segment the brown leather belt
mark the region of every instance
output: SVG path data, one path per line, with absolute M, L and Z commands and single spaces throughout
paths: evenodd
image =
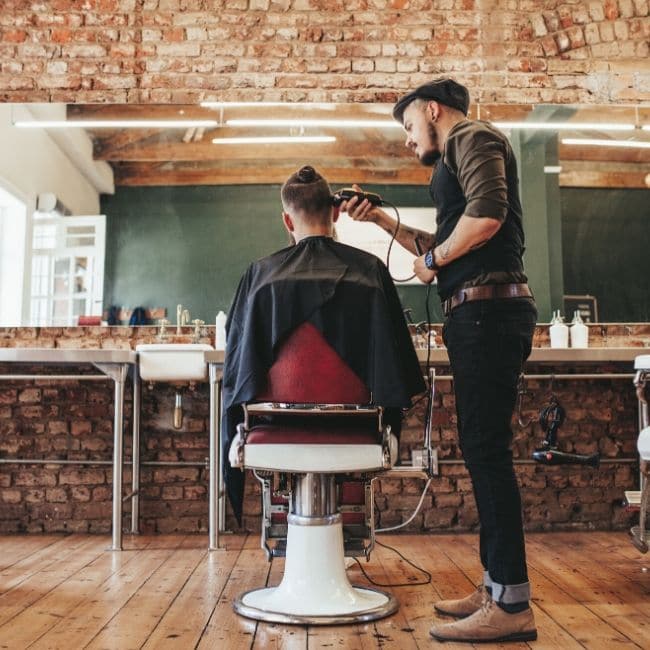
M 449 298 L 442 303 L 443 314 L 447 317 L 454 308 L 464 303 L 479 300 L 500 299 L 505 298 L 534 297 L 529 287 L 526 283 L 512 283 L 510 284 L 495 284 L 481 285 L 458 290 Z

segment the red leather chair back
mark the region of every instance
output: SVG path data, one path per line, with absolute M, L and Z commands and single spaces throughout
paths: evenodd
M 372 396 L 365 385 L 327 342 L 319 331 L 310 322 L 305 322 L 295 329 L 281 346 L 276 359 L 268 374 L 266 389 L 256 400 L 292 403 L 347 404 L 368 404 Z

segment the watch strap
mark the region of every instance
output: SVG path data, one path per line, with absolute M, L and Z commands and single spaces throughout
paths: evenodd
M 434 248 L 433 248 L 426 252 L 424 259 L 425 265 L 427 269 L 435 271 L 439 271 L 440 269 L 435 260 Z

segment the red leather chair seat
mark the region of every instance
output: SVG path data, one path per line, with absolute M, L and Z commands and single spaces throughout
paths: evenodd
M 337 444 L 376 445 L 381 443 L 378 431 L 366 428 L 350 426 L 343 428 L 339 427 L 335 429 L 321 425 L 317 426 L 304 426 L 289 427 L 281 425 L 265 424 L 254 426 L 247 435 L 246 445 L 265 444 Z

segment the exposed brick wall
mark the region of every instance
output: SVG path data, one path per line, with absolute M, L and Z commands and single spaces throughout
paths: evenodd
M 193 103 L 202 99 L 361 102 L 394 100 L 396 95 L 438 74 L 452 74 L 469 86 L 476 102 L 525 103 L 598 103 L 647 101 L 650 97 L 650 73 L 639 62 L 648 60 L 650 29 L 649 0 L 543 0 L 207 0 L 4 0 L 0 17 L 0 100 L 19 101 Z
M 109 533 L 111 523 L 112 471 L 112 383 L 42 380 L 0 380 L 0 458 L 37 458 L 106 460 L 107 465 L 34 465 L 0 464 L 0 532 L 82 531 Z M 180 462 L 196 464 L 178 467 L 142 465 L 141 474 L 141 531 L 146 532 L 207 532 L 207 474 L 209 399 L 207 383 L 183 392 L 185 415 L 181 431 L 173 430 L 174 387 L 158 383 L 152 388 L 142 385 L 141 460 L 145 462 Z M 529 530 L 579 528 L 626 528 L 631 518 L 620 506 L 624 491 L 636 488 L 639 465 L 635 464 L 604 464 L 599 470 L 567 466 L 551 468 L 525 464 L 516 466 L 522 489 L 526 525 Z M 604 459 L 636 458 L 636 399 L 631 382 L 619 380 L 557 381 L 553 387 L 568 414 L 559 436 L 563 448 L 584 453 L 600 451 Z M 421 513 L 408 530 L 472 530 L 478 521 L 470 483 L 456 443 L 454 400 L 450 381 L 438 381 L 433 436 L 442 460 L 457 463 L 441 465 L 441 475 L 434 480 Z M 0 347 L 127 348 L 155 339 L 155 328 L 97 328 L 0 328 Z M 389 526 L 406 520 L 418 502 L 423 483 L 415 479 L 379 481 L 376 501 L 382 525 Z M 544 437 L 534 418 L 547 401 L 550 389 L 549 381 L 531 380 L 527 386 L 533 395 L 524 402 L 523 419 L 532 421 L 522 429 L 515 422 L 514 457 L 526 460 Z M 641 346 L 650 344 L 650 325 L 592 325 L 591 345 Z M 405 459 L 421 436 L 425 404 L 415 407 L 405 423 L 401 452 Z M 248 482 L 243 527 L 258 530 L 260 510 L 257 483 L 252 477 Z M 131 458 L 131 394 L 127 383 L 125 411 L 125 458 Z M 630 372 L 629 364 L 606 364 L 597 369 L 604 372 Z M 534 344 L 548 346 L 547 326 L 538 326 Z M 551 368 L 528 366 L 527 373 L 548 373 Z M 0 365 L 0 374 L 16 371 L 16 366 Z M 125 504 L 124 525 L 130 523 L 128 500 Z M 130 472 L 125 468 L 125 492 L 130 484 Z M 568 368 L 555 366 L 555 372 L 568 372 Z M 594 372 L 592 365 L 578 370 Z M 228 524 L 234 527 L 234 519 L 228 514 Z M 78 368 L 84 372 L 95 372 L 90 368 Z M 441 367 L 438 375 L 449 371 Z

